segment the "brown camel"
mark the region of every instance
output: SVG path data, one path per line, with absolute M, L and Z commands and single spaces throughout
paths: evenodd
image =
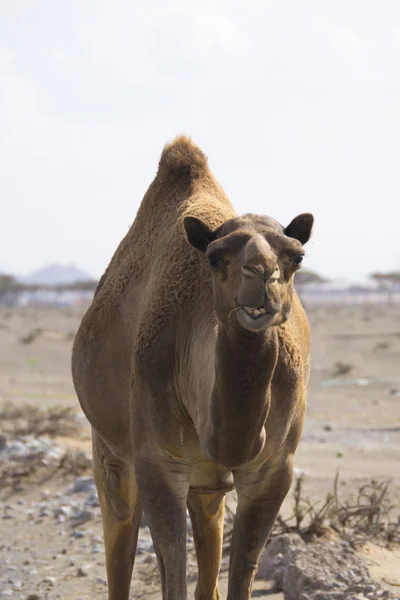
M 102 510 L 110 600 L 128 600 L 142 506 L 146 515 L 157 554 L 164 600 L 186 600 L 186 506 L 190 512 L 198 562 L 197 600 L 219 600 L 218 581 L 221 556 L 225 492 L 237 488 L 238 502 L 231 543 L 228 600 L 248 600 L 257 564 L 275 518 L 291 484 L 293 457 L 302 432 L 309 367 L 310 334 L 307 319 L 293 287 L 293 277 L 303 258 L 303 245 L 310 238 L 313 216 L 301 213 L 285 228 L 270 217 L 248 214 L 239 218 L 209 169 L 204 153 L 183 136 L 164 148 L 156 176 L 144 197 L 135 221 L 119 246 L 97 288 L 93 302 L 83 319 L 74 344 L 73 377 L 80 403 L 92 426 L 94 473 Z

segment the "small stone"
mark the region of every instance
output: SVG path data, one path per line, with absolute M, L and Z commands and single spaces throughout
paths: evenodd
M 84 532 L 83 532 L 79 530 L 75 530 L 71 533 L 71 537 L 76 538 L 74 539 L 79 539 L 83 537 L 84 537 Z
M 27 598 L 25 599 L 28 600 L 41 600 L 40 596 L 36 594 L 29 594 Z
M 77 570 L 77 577 L 84 577 L 88 576 L 88 571 L 83 568 L 79 567 Z
M 57 518 L 57 517 L 61 516 L 65 517 L 70 515 L 71 513 L 71 507 L 69 506 L 63 505 L 54 509 L 53 514 L 53 516 Z
M 56 578 L 54 577 L 48 576 L 41 581 L 46 584 L 54 586 L 55 582 L 56 582 Z
M 152 563 L 156 560 L 156 556 L 153 554 L 149 554 L 148 557 L 147 555 L 143 561 L 144 564 L 148 564 Z
M 13 595 L 13 591 L 12 590 L 8 588 L 9 589 L 2 590 L 2 596 L 11 596 Z
M 104 578 L 98 577 L 96 577 L 95 580 L 96 583 L 101 584 L 107 586 L 107 582 Z
M 7 439 L 5 435 L 1 434 L 0 435 L 0 451 L 4 450 L 6 447 L 7 443 Z
M 93 491 L 95 488 L 95 483 L 93 477 L 89 477 L 87 476 L 85 477 L 80 477 L 75 480 L 72 490 L 72 493 L 77 493 Z
M 91 511 L 85 510 L 79 510 L 74 514 L 72 515 L 71 519 L 75 521 L 81 522 L 85 522 L 91 519 L 93 515 Z
M 92 552 L 93 554 L 100 553 L 104 553 L 104 547 L 100 544 L 95 544 L 92 548 Z
M 91 507 L 99 507 L 100 505 L 99 500 L 97 494 L 93 494 L 89 495 L 85 502 L 85 505 L 87 505 Z

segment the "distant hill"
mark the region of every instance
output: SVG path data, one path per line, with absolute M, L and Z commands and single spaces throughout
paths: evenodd
M 94 280 L 93 276 L 85 272 L 73 265 L 51 264 L 52 265 L 47 265 L 25 276 L 18 278 L 20 282 L 27 284 L 41 285 L 71 284 L 80 281 Z

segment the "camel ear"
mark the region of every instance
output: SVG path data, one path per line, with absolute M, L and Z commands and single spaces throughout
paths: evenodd
M 295 217 L 287 227 L 285 228 L 284 233 L 286 236 L 299 240 L 303 246 L 310 238 L 314 220 L 313 214 L 309 213 L 304 213 Z
M 209 244 L 216 239 L 215 233 L 201 220 L 194 217 L 188 216 L 184 218 L 183 223 L 187 238 L 189 244 L 201 252 L 205 253 Z

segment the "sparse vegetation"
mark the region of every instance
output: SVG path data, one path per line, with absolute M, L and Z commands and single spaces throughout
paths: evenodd
M 400 543 L 400 513 L 398 505 L 391 500 L 390 482 L 373 480 L 363 484 L 359 487 L 356 494 L 342 501 L 339 492 L 339 474 L 337 474 L 333 484 L 333 490 L 320 502 L 313 502 L 305 495 L 304 488 L 305 475 L 301 475 L 296 479 L 293 492 L 292 514 L 288 517 L 278 516 L 273 527 L 272 538 L 287 533 L 296 533 L 306 542 L 313 541 L 330 533 L 334 532 L 354 546 L 361 545 L 370 540 L 389 548 L 396 543 Z M 228 549 L 232 533 L 234 513 L 227 507 L 226 520 L 228 526 L 224 541 L 224 549 Z
M 392 304 L 393 300 L 394 293 L 399 290 L 400 286 L 400 271 L 394 271 L 392 272 L 376 272 L 371 274 L 369 278 L 377 283 L 379 288 L 387 292 L 387 300 L 388 304 Z
M 55 437 L 56 436 L 69 436 L 77 433 L 80 428 L 74 412 L 71 407 L 59 406 L 53 406 L 45 409 L 37 406 L 27 404 L 20 406 L 16 406 L 9 403 L 0 408 L 0 419 L 3 433 L 10 433 L 13 437 L 30 435 Z
M 325 283 L 329 280 L 319 274 L 313 271 L 306 269 L 300 269 L 295 276 L 295 287 L 297 287 L 309 284 L 320 283 Z
M 346 375 L 350 373 L 354 370 L 354 366 L 350 363 L 345 362 L 341 361 L 336 361 L 333 367 L 332 375 L 336 377 L 337 376 L 341 376 Z
M 341 499 L 338 489 L 339 485 L 339 474 L 337 474 L 333 485 L 333 489 L 321 503 L 313 503 L 304 493 L 304 475 L 298 477 L 295 483 L 293 495 L 293 512 L 289 518 L 283 518 L 280 514 L 275 523 L 273 535 L 279 535 L 283 533 L 298 533 L 306 542 L 320 537 L 332 530 L 353 544 L 361 543 L 373 539 L 375 543 L 380 543 L 389 548 L 393 543 L 400 542 L 400 514 L 397 514 L 399 508 L 392 501 L 390 497 L 390 482 L 373 480 L 363 484 L 359 487 L 356 494 L 345 500 Z

